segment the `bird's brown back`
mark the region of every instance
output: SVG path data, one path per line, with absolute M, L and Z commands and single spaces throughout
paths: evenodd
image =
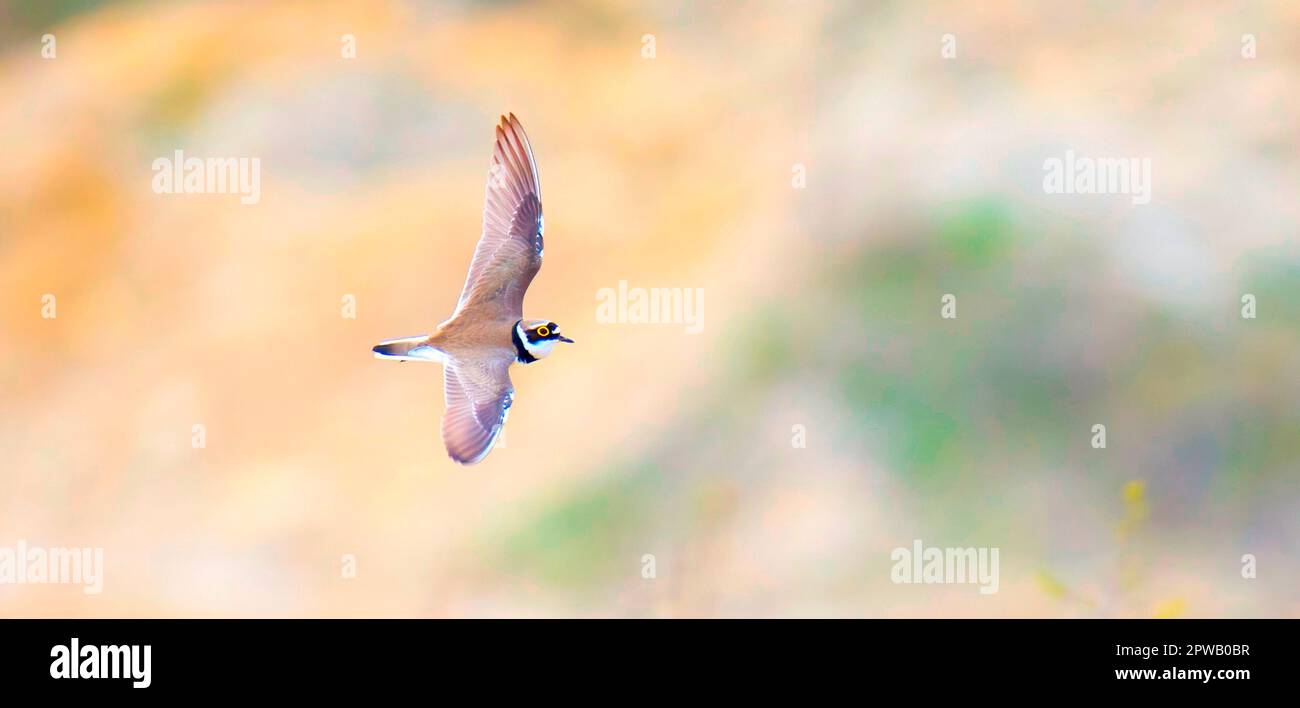
M 499 355 L 513 359 L 515 355 L 512 333 L 515 321 L 481 319 L 476 316 L 462 316 L 471 313 L 463 313 L 440 325 L 438 330 L 429 337 L 429 344 L 453 356 L 468 358 Z

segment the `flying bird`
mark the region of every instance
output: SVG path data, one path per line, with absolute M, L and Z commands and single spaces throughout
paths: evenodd
M 441 435 L 450 458 L 459 464 L 474 464 L 485 458 L 500 435 L 515 393 L 508 372 L 510 364 L 530 364 L 548 356 L 557 342 L 573 343 L 552 320 L 523 318 L 523 298 L 542 262 L 544 226 L 538 174 L 532 148 L 520 122 L 513 113 L 500 119 L 488 177 L 482 230 L 459 301 L 451 317 L 438 325 L 432 334 L 383 341 L 372 349 L 377 358 L 404 361 L 435 361 L 443 364 L 445 412 L 441 424 Z

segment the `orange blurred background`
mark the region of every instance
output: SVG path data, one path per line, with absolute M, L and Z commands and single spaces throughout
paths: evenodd
M 0 616 L 435 616 L 1295 616 L 1300 462 L 1300 170 L 1296 128 L 1300 104 L 1300 6 L 1278 0 L 1224 8 L 1031 3 L 626 3 L 593 1 L 540 3 L 152 2 L 0 4 L 0 542 L 104 548 L 104 593 L 91 596 L 72 586 L 0 586 Z M 512 375 L 517 392 L 503 446 L 474 468 L 451 464 L 438 437 L 442 378 L 436 366 L 374 361 L 371 344 L 427 331 L 452 311 L 480 228 L 484 181 L 497 115 L 513 111 L 528 129 L 539 165 L 546 211 L 546 263 L 526 298 L 526 314 L 556 320 L 578 343 Z M 1042 194 L 1042 161 L 1066 150 L 1152 158 L 1153 203 Z M 937 546 L 1001 547 L 1001 590 L 891 584 L 889 552 L 918 538 Z M 180 148 L 188 155 L 261 159 L 261 201 L 243 206 L 234 194 L 155 195 L 150 164 Z M 623 280 L 640 287 L 703 288 L 705 328 L 599 323 L 596 293 Z M 960 298 L 958 321 L 938 318 L 943 293 Z M 1258 320 L 1237 316 L 1244 292 L 1259 296 Z M 1107 450 L 1088 447 L 1094 422 L 1108 424 Z M 1259 577 L 1241 577 L 1242 554 L 1259 558 Z M 1244 33 L 1258 35 L 1258 57 L 1240 55 Z M 43 295 L 56 297 L 57 317 L 42 318 Z M 41 57 L 45 33 L 57 39 L 57 57 Z M 807 429 L 807 447 L 791 446 L 794 425 Z M 956 37 L 956 57 L 940 56 L 947 33 Z M 656 578 L 643 578 L 645 554 L 656 557 Z

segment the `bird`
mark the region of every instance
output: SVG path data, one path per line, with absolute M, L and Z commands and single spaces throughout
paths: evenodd
M 544 224 L 539 176 L 532 148 L 519 120 L 512 112 L 498 121 L 487 181 L 482 230 L 457 305 L 449 318 L 437 325 L 431 334 L 385 340 L 372 348 L 377 359 L 404 361 L 429 361 L 442 363 L 445 409 L 440 432 L 449 457 L 461 465 L 477 464 L 489 454 L 503 430 L 515 394 L 508 370 L 512 364 L 531 364 L 548 356 L 557 343 L 573 343 L 553 320 L 523 317 L 523 297 L 542 265 Z

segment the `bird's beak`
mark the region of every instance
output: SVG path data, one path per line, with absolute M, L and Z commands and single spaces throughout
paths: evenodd
M 561 335 L 557 337 L 559 341 L 567 343 L 575 343 L 574 340 L 573 340 L 562 335 Z

